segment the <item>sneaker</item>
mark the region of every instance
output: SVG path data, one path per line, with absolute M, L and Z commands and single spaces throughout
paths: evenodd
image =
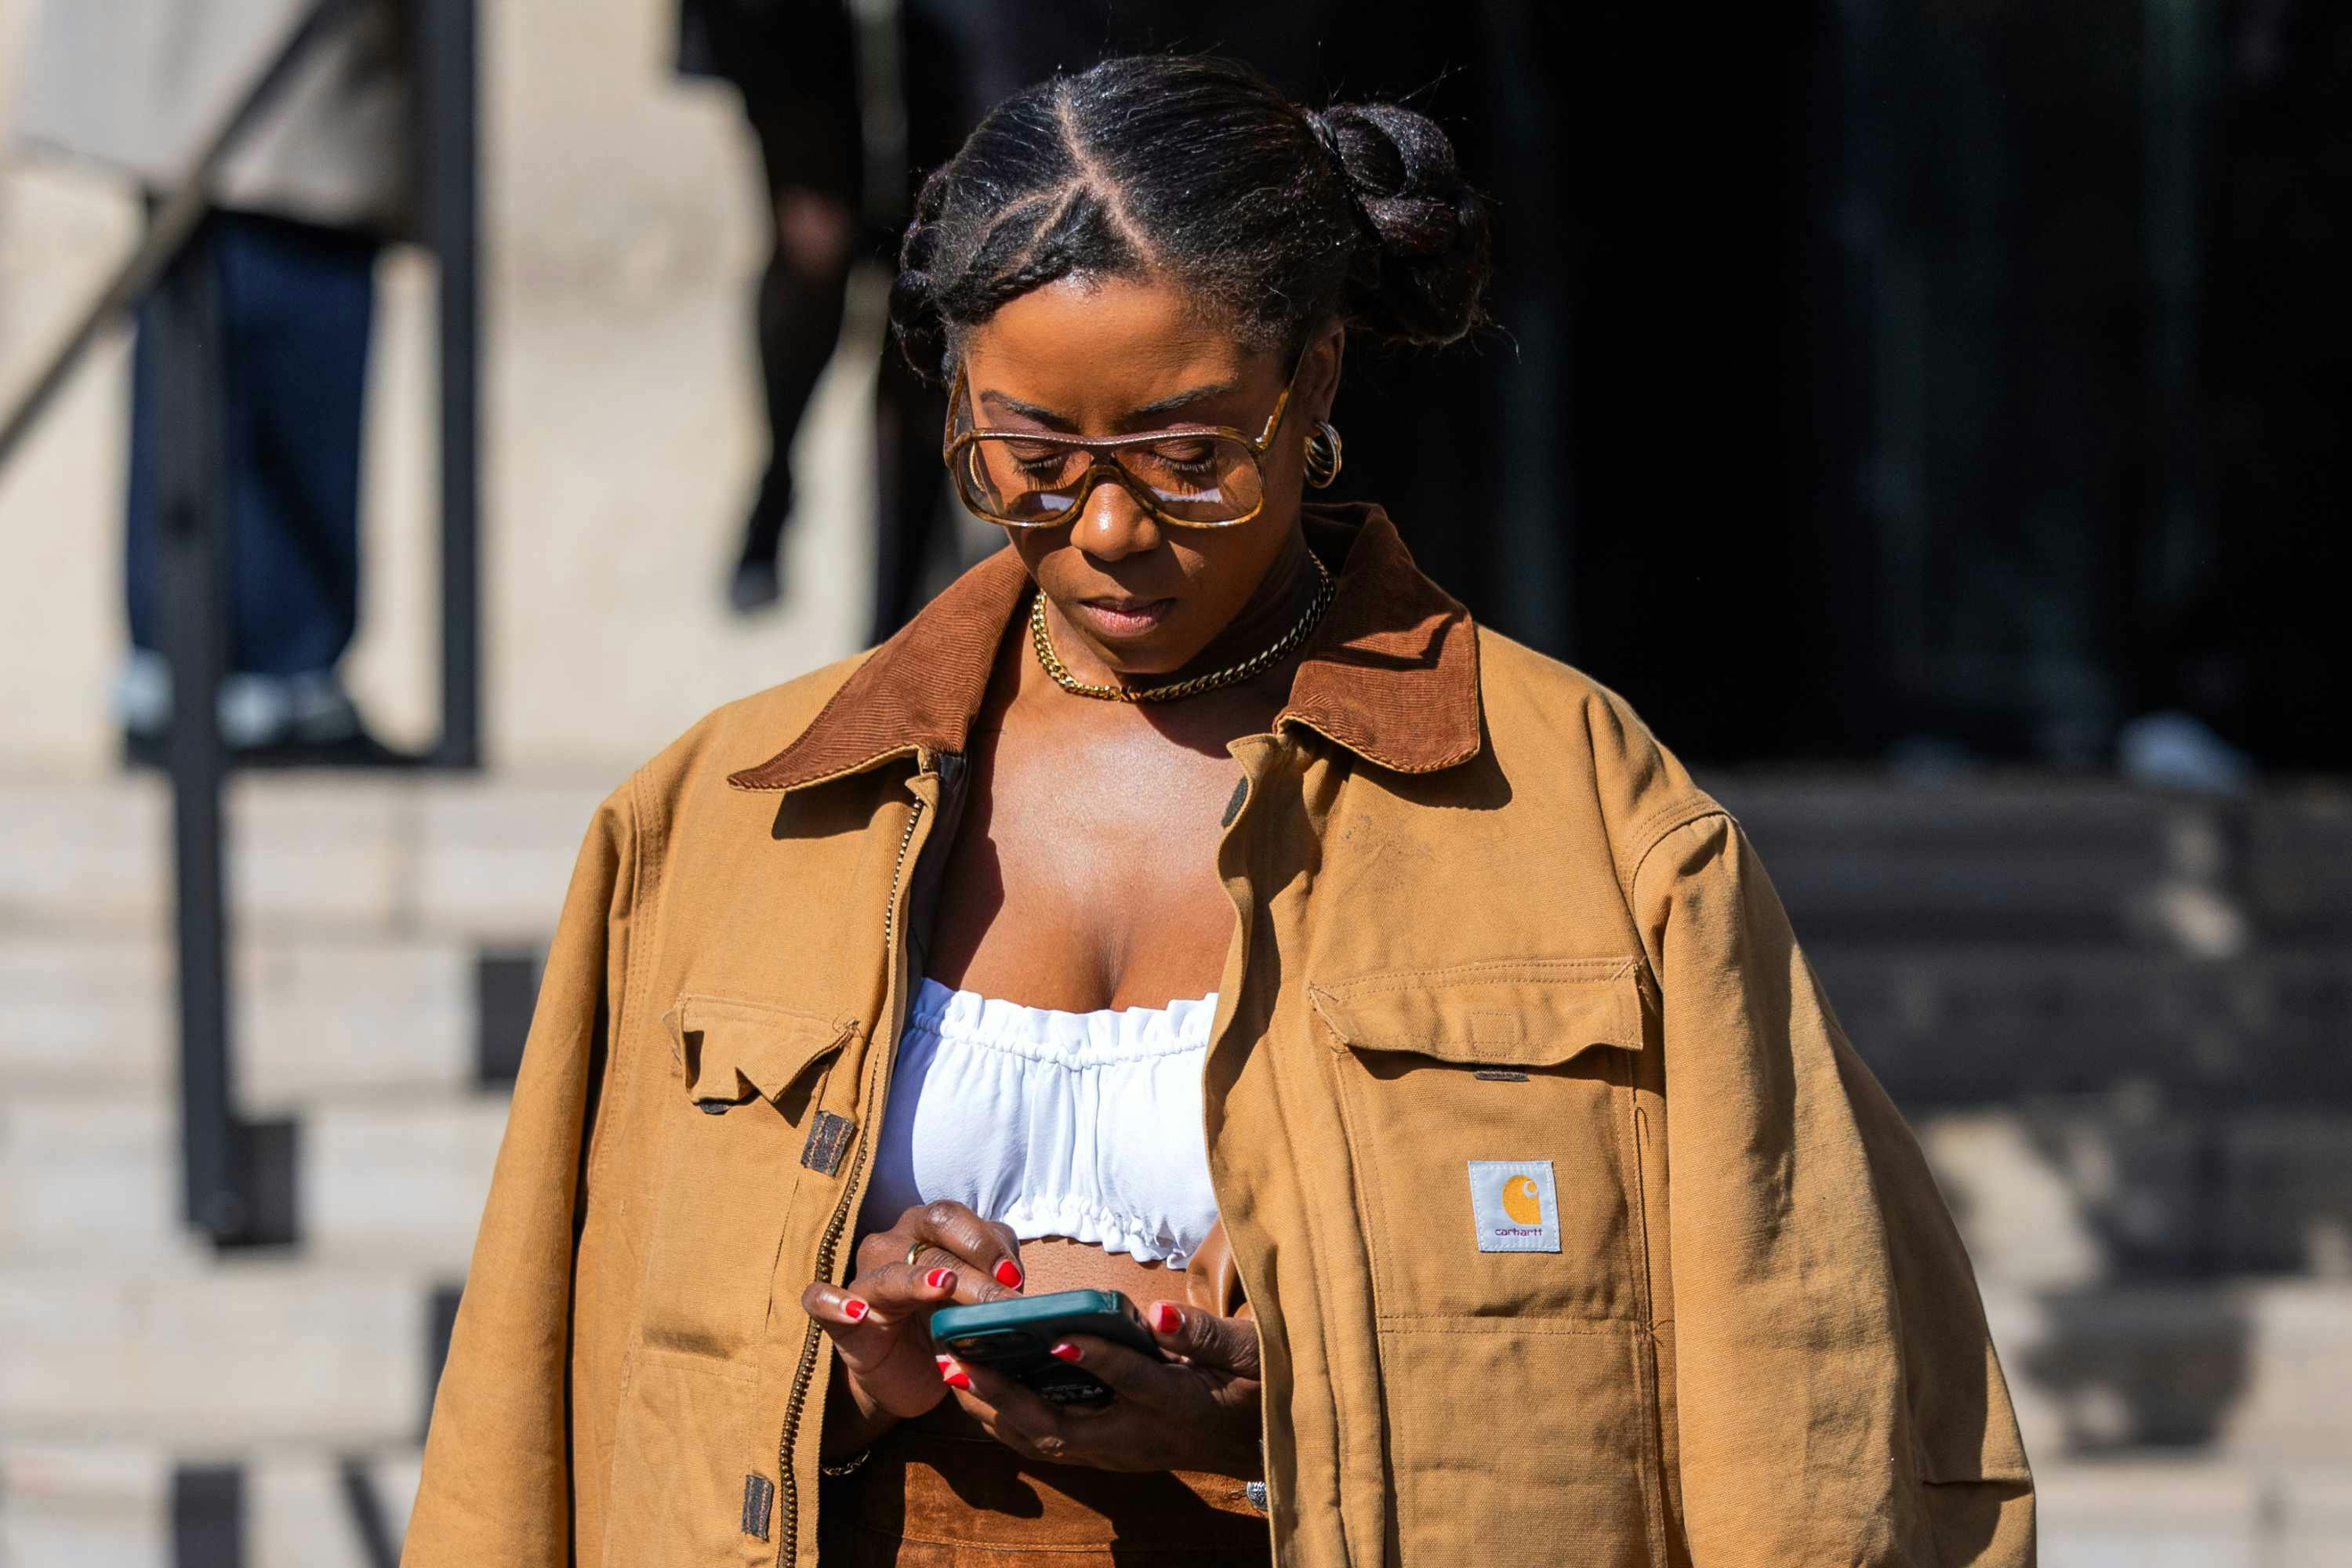
M 237 766 L 400 766 L 420 760 L 382 744 L 368 731 L 352 700 L 334 669 L 278 676 L 236 673 L 224 678 L 217 695 L 216 711 L 222 739 Z M 125 762 L 132 766 L 168 766 L 173 711 L 173 680 L 168 661 L 153 650 L 135 649 L 117 679 L 116 709 L 123 726 Z

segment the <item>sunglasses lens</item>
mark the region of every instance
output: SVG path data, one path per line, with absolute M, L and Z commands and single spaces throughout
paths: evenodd
M 1151 495 L 1160 511 L 1178 521 L 1213 526 L 1252 514 L 1262 500 L 1262 481 L 1256 462 L 1244 445 L 1225 437 L 1179 437 L 1114 450 L 1114 458 L 1127 474 Z
M 1193 526 L 1219 526 L 1253 515 L 1263 500 L 1263 484 L 1255 459 L 1244 444 L 1227 437 L 1205 434 L 1179 436 L 1102 451 L 1013 437 L 982 436 L 971 442 L 952 467 L 964 503 L 978 515 L 1017 526 L 1050 526 L 1066 521 L 1085 492 L 1097 462 L 1105 458 L 1117 466 L 1132 489 L 1167 520 Z
M 954 467 L 956 478 L 966 505 L 982 517 L 1028 526 L 1049 525 L 1061 520 L 1084 485 L 1090 461 L 1081 451 L 1050 443 L 982 438 L 972 443 Z

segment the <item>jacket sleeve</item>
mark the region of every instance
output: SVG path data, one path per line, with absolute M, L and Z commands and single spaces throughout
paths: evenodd
M 1643 855 L 1631 880 L 1634 909 L 1662 990 L 1673 1370 L 1682 1511 L 1695 1568 L 1794 1563 L 2029 1565 L 2034 1560 L 2032 1482 L 1967 1255 L 1912 1134 L 1845 1039 L 1758 859 L 1735 823 L 1717 811 L 1668 831 Z
M 571 1561 L 572 1508 L 570 1401 L 574 1250 L 587 1200 L 586 1164 L 597 1100 L 621 1005 L 638 854 L 631 791 L 625 786 L 600 808 L 581 851 L 545 968 L 491 1187 L 431 1415 L 420 1487 L 401 1560 L 407 1568 L 471 1568 L 492 1563 L 514 1568 L 555 1568 Z

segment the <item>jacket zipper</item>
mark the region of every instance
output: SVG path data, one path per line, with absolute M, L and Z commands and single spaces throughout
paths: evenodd
M 778 1551 L 779 1562 L 787 1544 L 797 1556 L 799 1503 L 792 1449 L 822 1346 L 823 1331 L 814 1320 L 807 1326 L 801 1355 L 788 1395 L 778 1448 L 782 1500 Z M 856 1194 L 872 1139 L 861 1135 L 839 1202 L 821 1237 L 816 1261 L 817 1278 L 831 1279 L 839 1240 L 847 1224 L 852 1197 Z M 924 810 L 925 801 L 916 796 L 898 849 L 883 922 L 886 962 L 891 965 L 892 989 L 898 992 L 895 913 L 912 842 Z M 862 1104 L 869 1106 L 878 1088 L 887 1052 L 877 1054 Z
M 1208 1061 L 1217 1056 L 1248 985 L 1250 945 L 1255 894 L 1253 881 L 1249 907 L 1235 900 L 1236 930 L 1234 942 L 1237 949 L 1234 984 L 1228 997 L 1221 980 L 1219 1007 L 1225 1015 L 1224 1028 L 1213 1028 L 1210 1047 L 1202 1069 L 1205 1076 Z M 1271 1404 L 1261 1398 L 1259 1456 L 1266 1478 L 1258 1484 L 1267 1533 L 1270 1562 L 1279 1565 L 1282 1560 L 1280 1534 L 1276 1525 L 1272 1489 Z M 1252 801 L 1254 778 L 1246 769 L 1232 799 L 1217 850 L 1219 879 L 1223 880 L 1223 857 L 1226 845 L 1240 829 L 1241 818 Z M 1230 1230 L 1227 1235 L 1236 1273 L 1243 1272 L 1241 1248 L 1234 1247 Z M 1250 1295 L 1244 1277 L 1244 1297 Z

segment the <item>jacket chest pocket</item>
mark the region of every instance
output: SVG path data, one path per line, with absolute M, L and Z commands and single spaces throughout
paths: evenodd
M 1384 1323 L 1433 1318 L 1547 1315 L 1600 1320 L 1638 1317 L 1632 1064 L 1644 1039 L 1637 960 L 1505 961 L 1359 978 L 1309 988 L 1312 1004 L 1329 1031 L 1334 1069 L 1373 1268 L 1378 1310 Z
M 686 995 L 665 1018 L 681 1074 L 662 1112 L 667 1123 L 660 1168 L 649 1177 L 656 1208 L 640 1299 L 641 1336 L 649 1346 L 733 1360 L 764 1331 L 788 1213 L 803 1170 L 803 1158 L 833 1063 L 856 1026 L 772 1005 L 709 995 Z

